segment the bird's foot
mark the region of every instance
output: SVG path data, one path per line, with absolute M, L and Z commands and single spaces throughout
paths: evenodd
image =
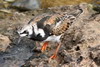
M 57 54 L 53 54 L 50 58 L 51 59 L 56 59 L 57 58 Z
M 57 54 L 53 54 L 49 59 L 48 61 L 50 64 L 51 61 L 56 59 L 57 58 Z
M 41 50 L 43 52 L 47 49 L 48 43 L 49 42 L 45 42 L 42 47 Z

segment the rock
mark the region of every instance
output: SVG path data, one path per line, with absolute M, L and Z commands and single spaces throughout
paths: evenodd
M 3 51 L 4 52 L 8 46 L 9 46 L 11 42 L 9 38 L 8 37 L 1 34 L 0 35 L 0 51 Z
M 81 4 L 80 7 L 81 7 L 83 11 L 80 15 L 73 23 L 69 28 L 68 31 L 66 31 L 64 35 L 64 40 L 63 38 L 62 43 L 65 48 L 65 54 L 64 51 L 61 51 L 61 52 L 60 56 L 61 54 L 64 56 L 61 56 L 66 59 L 66 60 L 64 60 L 64 62 L 65 64 L 67 59 L 65 58 L 68 58 L 68 54 L 72 60 L 73 60 L 75 61 L 71 61 L 69 62 L 69 66 L 72 65 L 73 62 L 76 63 L 73 65 L 77 65 L 73 67 L 76 67 L 80 66 L 85 67 L 92 67 L 90 66 L 96 67 L 100 66 L 100 30 L 99 32 L 100 28 L 100 14 L 97 15 L 96 12 L 94 16 L 92 15 L 95 13 L 93 13 L 88 10 L 87 9 L 87 5 L 85 4 Z M 70 48 L 69 50 L 67 49 Z M 68 61 L 66 62 L 68 63 Z M 70 66 L 72 67 L 74 66 Z
M 18 1 L 12 4 L 12 7 L 18 8 L 20 10 L 30 10 L 39 9 L 40 7 L 40 1 L 38 0 L 21 0 L 23 1 Z
M 100 13 L 100 4 L 94 4 L 93 7 L 93 9 L 99 13 Z
M 85 67 L 99 67 L 93 62 L 91 62 L 93 61 L 88 58 L 85 59 L 84 58 L 80 64 L 80 66 Z
M 84 5 L 75 6 L 75 7 L 68 6 L 68 8 L 66 7 L 56 8 L 50 10 L 52 11 L 57 12 L 68 12 L 68 14 L 75 14 L 73 15 L 79 14 L 67 31 L 65 32 L 64 37 L 62 40 L 62 44 L 63 44 L 60 49 L 58 55 L 57 59 L 53 60 L 50 61 L 52 62 L 48 62 L 49 57 L 53 54 L 56 46 L 58 46 L 55 44 L 54 46 L 51 42 L 48 46 L 49 49 L 46 52 L 42 53 L 38 50 L 42 48 L 41 47 L 40 44 L 38 47 L 36 44 L 37 48 L 38 49 L 34 50 L 34 41 L 30 42 L 32 40 L 29 40 L 26 38 L 22 40 L 19 44 L 19 45 L 16 44 L 18 40 L 17 38 L 16 29 L 15 31 L 16 26 L 20 26 L 18 25 L 20 24 L 24 25 L 23 24 L 29 21 L 30 17 L 31 18 L 33 17 L 25 14 L 24 16 L 23 14 L 18 12 L 13 14 L 12 18 L 8 19 L 4 19 L 0 25 L 1 28 L 0 29 L 1 34 L 3 34 L 8 35 L 6 36 L 2 35 L 0 35 L 0 44 L 4 45 L 3 46 L 2 49 L 6 49 L 1 51 L 5 51 L 10 42 L 11 42 L 7 36 L 11 37 L 12 43 L 13 44 L 12 48 L 10 48 L 8 53 L 6 54 L 0 54 L 0 67 L 4 67 L 11 66 L 13 67 L 17 65 L 19 67 L 99 67 L 100 65 L 100 31 L 100 14 L 96 14 L 92 12 L 87 10 L 88 9 L 86 4 L 82 4 Z M 81 7 L 83 12 L 81 14 L 80 11 Z M 4 29 L 6 28 L 7 30 Z M 64 10 L 61 10 L 62 9 Z M 3 48 L 4 47 L 6 48 Z
M 99 46 L 95 46 L 97 47 L 90 48 L 90 59 L 92 59 L 95 63 L 96 65 L 100 66 L 100 44 Z
M 11 10 L 4 9 L 0 9 L 0 12 L 9 13 L 11 13 Z
M 3 0 L 6 2 L 10 2 L 11 3 L 15 1 L 16 0 Z

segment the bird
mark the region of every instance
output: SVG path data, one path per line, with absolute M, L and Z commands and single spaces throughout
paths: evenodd
M 44 42 L 43 46 L 41 47 L 41 51 L 44 52 L 47 48 L 48 44 L 51 42 L 55 42 L 57 45 L 58 43 L 58 45 L 54 53 L 50 58 L 51 59 L 55 59 L 57 56 L 59 49 L 60 48 L 62 44 L 61 43 L 61 38 L 64 33 L 69 27 L 73 22 L 74 21 L 76 17 L 73 15 L 68 14 L 65 12 L 61 12 L 63 13 L 50 13 L 52 14 L 48 13 L 43 13 L 45 14 L 38 15 L 31 19 L 28 23 L 24 25 L 16 31 L 18 32 L 18 33 L 20 37 L 26 37 L 30 39 L 35 41 Z

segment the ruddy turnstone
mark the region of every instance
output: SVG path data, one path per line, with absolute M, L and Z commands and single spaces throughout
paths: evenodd
M 60 39 L 61 37 L 68 28 L 75 18 L 75 16 L 73 15 L 69 15 L 66 13 L 57 13 L 53 14 L 44 14 L 37 16 L 36 16 L 32 19 L 25 25 L 20 29 L 17 31 L 20 37 L 25 37 L 26 36 L 30 39 L 34 40 L 35 41 L 39 41 L 44 42 L 43 46 L 42 46 L 41 50 L 43 53 L 46 49 L 49 42 L 55 42 L 59 45 L 58 46 L 56 50 L 52 56 L 49 58 L 53 59 L 57 57 L 57 54 L 59 49 L 61 45 L 61 40 Z

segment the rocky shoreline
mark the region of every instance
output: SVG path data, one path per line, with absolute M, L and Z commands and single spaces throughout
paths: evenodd
M 100 28 L 100 14 L 99 14 L 91 9 L 88 4 L 82 4 L 74 6 L 70 5 L 66 6 L 49 8 L 49 9 L 45 11 L 39 10 L 38 14 L 37 11 L 31 12 L 32 11 L 27 12 L 19 13 L 21 12 L 15 12 L 11 17 L 3 19 L 0 19 L 0 67 L 99 67 L 100 65 Z M 45 53 L 41 53 L 39 50 L 41 47 L 41 45 L 35 45 L 35 42 L 30 40 L 26 38 L 23 38 L 21 42 L 18 44 L 17 45 L 18 39 L 18 34 L 16 33 L 17 29 L 20 25 L 22 25 L 26 23 L 32 18 L 36 15 L 41 14 L 45 12 L 49 12 L 53 13 L 58 12 L 66 12 L 69 14 L 77 14 L 77 11 L 78 13 L 81 8 L 83 12 L 75 19 L 73 23 L 65 33 L 63 36 L 65 38 L 62 38 L 62 46 L 60 49 L 57 59 L 53 60 L 52 60 L 49 62 L 48 63 L 49 55 L 50 57 L 54 50 L 57 45 L 52 45 L 52 42 L 51 44 L 48 48 L 48 49 Z M 30 14 L 28 13 L 30 12 Z M 39 44 L 41 44 L 40 42 Z

